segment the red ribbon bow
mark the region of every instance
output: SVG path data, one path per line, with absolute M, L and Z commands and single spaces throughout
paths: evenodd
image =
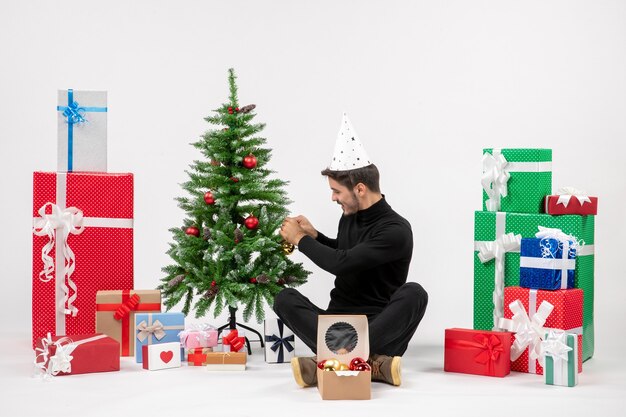
M 451 340 L 450 347 L 466 349 L 477 349 L 481 350 L 474 356 L 474 361 L 477 363 L 488 366 L 488 372 L 490 376 L 495 374 L 494 364 L 499 358 L 504 349 L 500 340 L 498 337 L 492 334 L 486 334 L 480 333 L 473 336 L 474 341 L 460 340 Z
M 245 342 L 245 338 L 238 336 L 238 330 L 231 330 L 223 339 L 223 345 L 230 345 L 231 351 L 238 352 L 244 346 Z
M 128 316 L 131 310 L 135 310 L 140 301 L 139 295 L 133 294 L 129 299 L 121 304 L 114 314 L 114 319 L 119 321 Z

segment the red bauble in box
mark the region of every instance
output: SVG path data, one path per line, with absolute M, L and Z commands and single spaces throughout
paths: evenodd
M 503 377 L 510 373 L 510 353 L 512 333 L 453 328 L 445 330 L 444 361 L 444 371 L 490 376 Z
M 49 334 L 95 334 L 96 291 L 108 289 L 129 290 L 133 288 L 133 175 L 129 173 L 124 174 L 85 172 L 56 173 L 52 172 L 35 172 L 33 178 L 33 215 L 34 219 L 32 289 L 32 342 Z M 66 262 L 63 251 L 65 244 L 72 250 L 75 268 L 72 274 L 64 279 Z M 63 239 L 62 222 L 54 220 L 59 217 L 73 220 L 68 225 L 71 231 L 66 243 Z M 52 230 L 56 239 L 54 247 L 50 247 L 51 237 L 45 231 L 45 227 L 58 226 Z M 68 298 L 64 299 L 64 283 L 69 289 Z M 44 247 L 50 248 L 47 257 L 41 255 Z M 65 314 L 65 308 L 75 314 Z

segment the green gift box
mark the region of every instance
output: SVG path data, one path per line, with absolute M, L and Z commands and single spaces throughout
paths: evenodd
M 483 189 L 483 210 L 494 212 L 498 211 L 524 213 L 543 213 L 544 198 L 552 193 L 552 149 L 505 149 L 489 148 L 483 150 L 483 173 L 481 181 Z
M 561 216 L 553 216 L 546 214 L 512 213 L 475 211 L 474 247 L 474 329 L 489 330 L 494 329 L 494 320 L 502 316 L 503 286 L 519 286 L 520 254 L 518 245 L 515 249 L 517 239 L 535 237 L 539 226 L 561 229 L 564 233 L 572 235 L 584 243 L 578 252 L 575 271 L 575 287 L 584 290 L 583 325 L 583 361 L 592 358 L 594 349 L 594 327 L 593 318 L 594 306 L 594 216 L 565 215 Z M 481 249 L 483 254 L 491 252 L 493 259 L 481 262 Z M 501 281 L 500 285 L 496 286 L 496 280 Z

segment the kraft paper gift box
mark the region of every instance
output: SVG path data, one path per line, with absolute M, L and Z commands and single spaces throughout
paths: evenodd
M 500 327 L 516 333 L 513 337 L 513 344 L 511 348 L 511 370 L 521 372 L 543 374 L 543 368 L 541 364 L 541 342 L 546 332 L 550 330 L 556 330 L 577 334 L 578 352 L 578 372 L 582 372 L 582 344 L 585 336 L 582 328 L 583 300 L 583 291 L 579 289 L 558 290 L 554 291 L 539 290 L 517 287 L 506 287 L 504 301 L 506 306 L 505 313 L 505 318 L 500 320 Z
M 317 361 L 336 359 L 341 363 L 349 365 L 354 358 L 360 358 L 367 360 L 369 356 L 369 344 L 368 323 L 366 315 L 319 315 L 318 320 L 317 347 Z M 317 372 L 318 389 L 323 400 L 367 400 L 371 398 L 371 371 L 325 371 L 318 367 Z
M 218 343 L 218 332 L 216 328 L 207 324 L 196 324 L 189 326 L 179 333 L 180 341 L 181 344 L 184 348 L 189 349 L 215 347 Z
M 115 371 L 120 371 L 119 343 L 113 339 L 103 334 L 96 334 L 61 336 L 51 337 L 49 333 L 47 337 L 39 338 L 36 343 L 35 351 L 36 355 L 36 365 L 46 376 L 69 375 Z
M 69 89 L 69 90 L 58 90 L 57 120 L 58 132 L 58 158 L 57 170 L 61 172 L 107 172 L 107 91 L 82 91 Z
M 294 345 L 295 347 L 295 337 L 292 331 L 284 325 L 284 323 L 278 317 L 264 320 L 265 357 L 265 361 L 268 363 L 279 363 L 290 362 L 291 358 L 293 358 L 295 354 Z
M 59 173 L 35 172 L 33 176 L 33 247 L 32 314 L 33 346 L 36 339 L 50 333 L 58 335 L 95 333 L 95 298 L 97 290 L 133 288 L 133 174 L 92 173 Z
M 142 346 L 146 345 L 159 344 L 171 342 L 177 342 L 179 347 L 178 354 L 180 358 L 184 358 L 184 349 L 181 347 L 178 335 L 184 328 L 184 323 L 185 317 L 183 313 L 174 312 L 176 313 L 137 313 L 135 316 L 135 351 L 137 363 L 142 363 L 142 357 L 143 351 Z
M 188 366 L 203 366 L 207 358 L 207 354 L 214 351 L 212 347 L 206 348 L 191 348 L 186 350 L 187 356 L 187 360 Z
M 120 356 L 134 356 L 135 352 L 135 313 L 140 312 L 144 313 L 151 312 L 161 312 L 161 292 L 158 290 L 108 290 L 106 291 L 98 291 L 96 295 L 96 325 L 97 331 L 109 335 L 120 343 Z
M 527 288 L 551 290 L 574 288 L 575 276 L 576 250 L 575 242 L 562 242 L 556 239 L 550 238 L 545 239 L 533 238 L 521 238 L 520 259 L 520 286 Z
M 512 333 L 465 329 L 452 328 L 445 330 L 444 359 L 444 371 L 488 376 L 503 377 L 510 373 L 510 353 Z
M 242 371 L 246 369 L 247 355 L 245 352 L 207 352 L 204 364 L 207 370 L 216 371 Z
M 556 215 L 572 214 L 581 215 L 597 215 L 597 210 L 598 198 L 588 196 L 583 192 L 571 187 L 564 187 L 555 195 L 547 195 L 545 198 L 545 212 L 549 214 Z
M 552 192 L 552 149 L 483 149 L 483 174 L 481 180 L 483 191 L 483 210 L 494 212 L 498 211 L 524 213 L 542 213 L 544 197 Z
M 521 238 L 534 238 L 538 230 L 538 226 L 561 229 L 565 233 L 571 235 L 585 243 L 577 252 L 574 286 L 583 290 L 585 295 L 584 300 L 583 325 L 584 336 L 583 357 L 585 361 L 593 356 L 594 342 L 594 216 L 580 216 L 574 215 L 554 216 L 543 214 L 512 213 L 475 211 L 474 247 L 474 329 L 491 330 L 497 327 L 499 318 L 503 317 L 505 303 L 503 301 L 504 287 L 520 285 L 520 256 L 517 235 Z M 493 305 L 495 299 L 498 305 Z M 497 246 L 500 250 L 496 253 Z
M 551 331 L 545 334 L 544 340 L 542 343 L 542 350 L 544 354 L 544 377 L 546 385 L 555 385 L 572 387 L 578 384 L 578 375 L 579 371 L 577 358 L 579 357 L 577 335 L 569 333 Z
M 158 370 L 176 368 L 181 366 L 180 346 L 179 342 L 170 342 L 153 345 L 145 345 L 141 346 L 142 352 L 142 363 L 143 369 L 150 370 Z

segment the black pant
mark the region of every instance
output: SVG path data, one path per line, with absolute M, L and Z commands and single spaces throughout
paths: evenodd
M 419 284 L 411 282 L 403 285 L 393 294 L 389 302 L 379 314 L 372 316 L 368 316 L 369 325 L 370 353 L 392 356 L 401 356 L 405 351 L 425 312 L 428 301 L 428 294 Z M 273 309 L 278 316 L 312 351 L 316 353 L 318 314 L 333 314 L 333 312 L 320 309 L 295 289 L 285 287 L 275 298 Z M 360 314 L 358 311 L 352 314 Z M 340 314 L 351 314 L 349 313 L 336 313 Z

